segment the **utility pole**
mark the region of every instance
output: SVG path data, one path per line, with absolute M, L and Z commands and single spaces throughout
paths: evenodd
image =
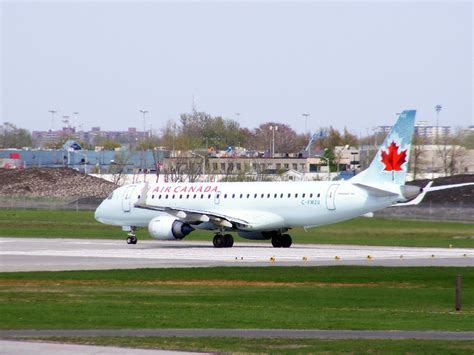
M 275 126 L 269 126 L 269 128 L 272 132 L 272 148 L 271 157 L 274 158 L 275 152 L 275 131 L 279 130 L 278 129 L 278 125 L 273 125 Z

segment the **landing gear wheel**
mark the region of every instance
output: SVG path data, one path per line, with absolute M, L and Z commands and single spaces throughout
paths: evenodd
M 283 234 L 280 239 L 281 243 L 281 247 L 285 248 L 289 248 L 292 244 L 292 240 L 291 236 L 287 234 Z
M 234 242 L 234 240 L 232 236 L 233 235 L 227 234 L 224 235 L 225 242 L 225 246 L 223 246 L 229 248 L 233 246 Z
M 213 243 L 214 247 L 219 248 L 225 247 L 226 245 L 226 238 L 221 234 L 216 234 L 213 239 Z
M 282 244 L 281 235 L 277 234 L 272 237 L 271 242 L 273 247 L 278 248 L 282 247 Z
M 137 244 L 137 240 L 136 236 L 133 235 L 129 235 L 126 240 L 127 244 Z

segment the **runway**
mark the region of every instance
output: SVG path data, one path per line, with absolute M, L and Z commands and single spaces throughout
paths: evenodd
M 178 241 L 140 241 L 135 245 L 128 245 L 122 240 L 103 240 L 32 238 L 0 238 L 0 272 L 30 271 L 78 270 L 144 268 L 197 267 L 228 266 L 303 266 L 336 265 L 411 266 L 474 266 L 474 249 L 462 248 L 428 248 L 336 245 L 297 244 L 289 248 L 274 248 L 264 243 L 236 243 L 233 248 L 215 249 L 210 242 Z

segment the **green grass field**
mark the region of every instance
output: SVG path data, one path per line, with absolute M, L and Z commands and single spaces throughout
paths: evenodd
M 474 350 L 474 341 L 406 340 L 343 340 L 299 339 L 258 339 L 205 337 L 197 338 L 137 337 L 133 338 L 125 337 L 77 337 L 73 338 L 57 337 L 37 338 L 49 341 L 87 344 L 121 346 L 125 347 L 207 352 L 216 353 L 250 353 L 259 354 L 268 353 L 301 354 L 316 353 L 321 354 L 336 353 L 365 354 L 369 353 L 440 354 L 472 354 Z
M 307 232 L 300 228 L 292 229 L 291 234 L 295 243 L 315 243 L 346 244 L 400 246 L 467 247 L 474 247 L 474 224 L 451 222 L 394 220 L 374 218 L 359 218 L 354 220 L 312 229 Z M 0 209 L 0 236 L 33 237 L 101 238 L 108 238 L 125 239 L 125 232 L 121 232 L 121 228 L 103 225 L 94 220 L 92 211 L 68 211 L 46 210 L 10 209 Z M 188 240 L 212 240 L 212 233 L 199 231 L 195 231 L 188 236 Z M 137 232 L 138 239 L 150 239 L 147 231 L 142 229 Z M 238 237 L 234 234 L 236 241 L 246 241 Z
M 272 267 L 258 268 L 236 267 L 178 269 L 157 269 L 90 271 L 0 273 L 0 328 L 5 329 L 33 329 L 144 328 L 245 328 L 414 330 L 474 330 L 474 268 L 393 268 L 336 266 L 332 267 Z M 463 276 L 463 311 L 454 311 L 454 284 L 457 273 Z

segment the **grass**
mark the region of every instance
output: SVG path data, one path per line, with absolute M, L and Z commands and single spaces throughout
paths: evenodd
M 375 218 L 359 218 L 349 221 L 315 228 L 306 232 L 301 228 L 296 228 L 290 231 L 295 243 L 316 243 L 370 245 L 403 246 L 460 247 L 474 247 L 474 224 L 454 222 L 420 221 L 394 220 Z M 100 224 L 94 220 L 92 211 L 36 210 L 20 209 L 2 209 L 0 215 L 0 237 L 56 237 L 79 238 L 109 238 L 124 239 L 126 233 L 121 231 L 121 228 Z M 188 236 L 187 240 L 206 240 L 211 241 L 213 234 L 209 232 L 195 231 Z M 151 239 L 145 229 L 140 229 L 137 234 L 139 239 Z M 234 233 L 236 241 L 245 241 Z
M 249 268 L 245 267 L 90 271 L 0 273 L 0 329 L 63 329 L 114 328 L 245 328 L 336 329 L 410 330 L 474 330 L 474 268 L 394 268 L 337 266 L 333 267 L 287 267 Z M 463 312 L 454 312 L 454 283 L 456 274 L 463 275 Z
M 187 338 L 165 337 L 52 337 L 48 338 L 35 338 L 43 340 L 65 343 L 117 346 L 136 348 L 194 351 L 210 353 L 281 353 L 290 354 L 313 353 L 347 353 L 356 354 L 381 353 L 440 354 L 474 354 L 474 341 L 411 340 L 367 340 L 359 339 L 355 340 L 303 339 L 257 339 L 214 337 Z

